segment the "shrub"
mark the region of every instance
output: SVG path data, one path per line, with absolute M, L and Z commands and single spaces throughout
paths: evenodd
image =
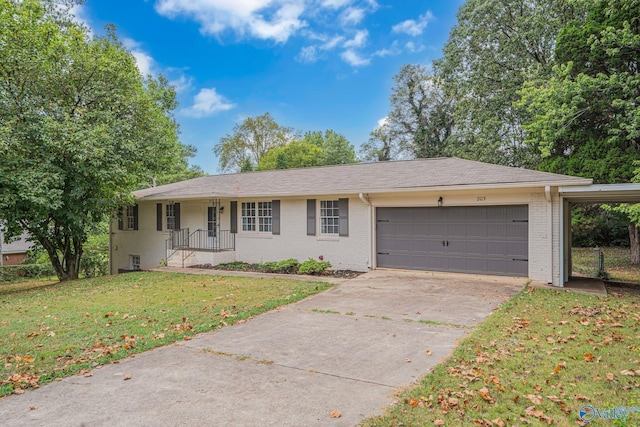
M 322 273 L 332 266 L 328 261 L 317 261 L 311 258 L 301 264 L 298 269 L 298 273 L 303 274 L 315 274 Z
M 21 280 L 27 278 L 32 278 L 51 277 L 56 275 L 51 265 L 43 264 L 22 264 L 24 265 L 8 266 L 4 266 L 0 267 L 0 283 L 9 283 Z
M 297 259 L 293 258 L 288 259 L 276 262 L 268 262 L 258 265 L 264 272 L 273 273 L 286 273 L 284 274 L 296 273 L 300 264 Z

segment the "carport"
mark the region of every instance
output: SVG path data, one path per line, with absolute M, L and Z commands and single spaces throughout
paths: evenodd
M 623 184 L 609 184 L 582 186 L 564 187 L 559 187 L 560 205 L 560 231 L 559 260 L 561 281 L 560 286 L 564 286 L 568 282 L 571 277 L 572 268 L 571 247 L 571 210 L 573 205 L 582 204 L 631 203 L 629 204 L 640 203 L 640 184 L 634 183 L 625 183 Z

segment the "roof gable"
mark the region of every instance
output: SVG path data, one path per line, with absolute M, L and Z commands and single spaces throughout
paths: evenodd
M 243 197 L 296 196 L 323 194 L 377 193 L 410 190 L 427 190 L 431 188 L 477 186 L 497 187 L 501 186 L 588 185 L 592 180 L 570 176 L 497 165 L 456 158 L 434 158 L 403 161 L 395 161 L 256 172 L 207 176 L 133 192 L 137 198 L 151 198 L 155 199 L 201 197 Z

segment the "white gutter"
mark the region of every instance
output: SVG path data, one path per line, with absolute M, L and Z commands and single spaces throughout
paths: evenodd
M 374 249 L 374 245 L 373 240 L 375 237 L 375 232 L 373 220 L 373 207 L 368 199 L 364 195 L 363 193 L 359 193 L 358 197 L 364 204 L 368 206 L 370 238 L 368 239 L 369 251 L 369 260 L 368 264 L 370 269 L 373 269 L 375 257 L 374 252 L 373 254 Z
M 551 192 L 551 187 L 547 185 L 545 188 L 545 198 L 547 202 L 547 218 L 549 230 L 548 229 L 549 247 L 549 273 L 548 284 L 553 284 L 553 220 L 553 208 Z

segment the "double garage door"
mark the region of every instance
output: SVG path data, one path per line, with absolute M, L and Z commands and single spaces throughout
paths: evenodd
M 451 207 L 426 208 L 422 207 L 376 208 L 376 246 L 378 267 L 487 274 L 528 277 L 528 206 L 524 205 L 511 206 Z

